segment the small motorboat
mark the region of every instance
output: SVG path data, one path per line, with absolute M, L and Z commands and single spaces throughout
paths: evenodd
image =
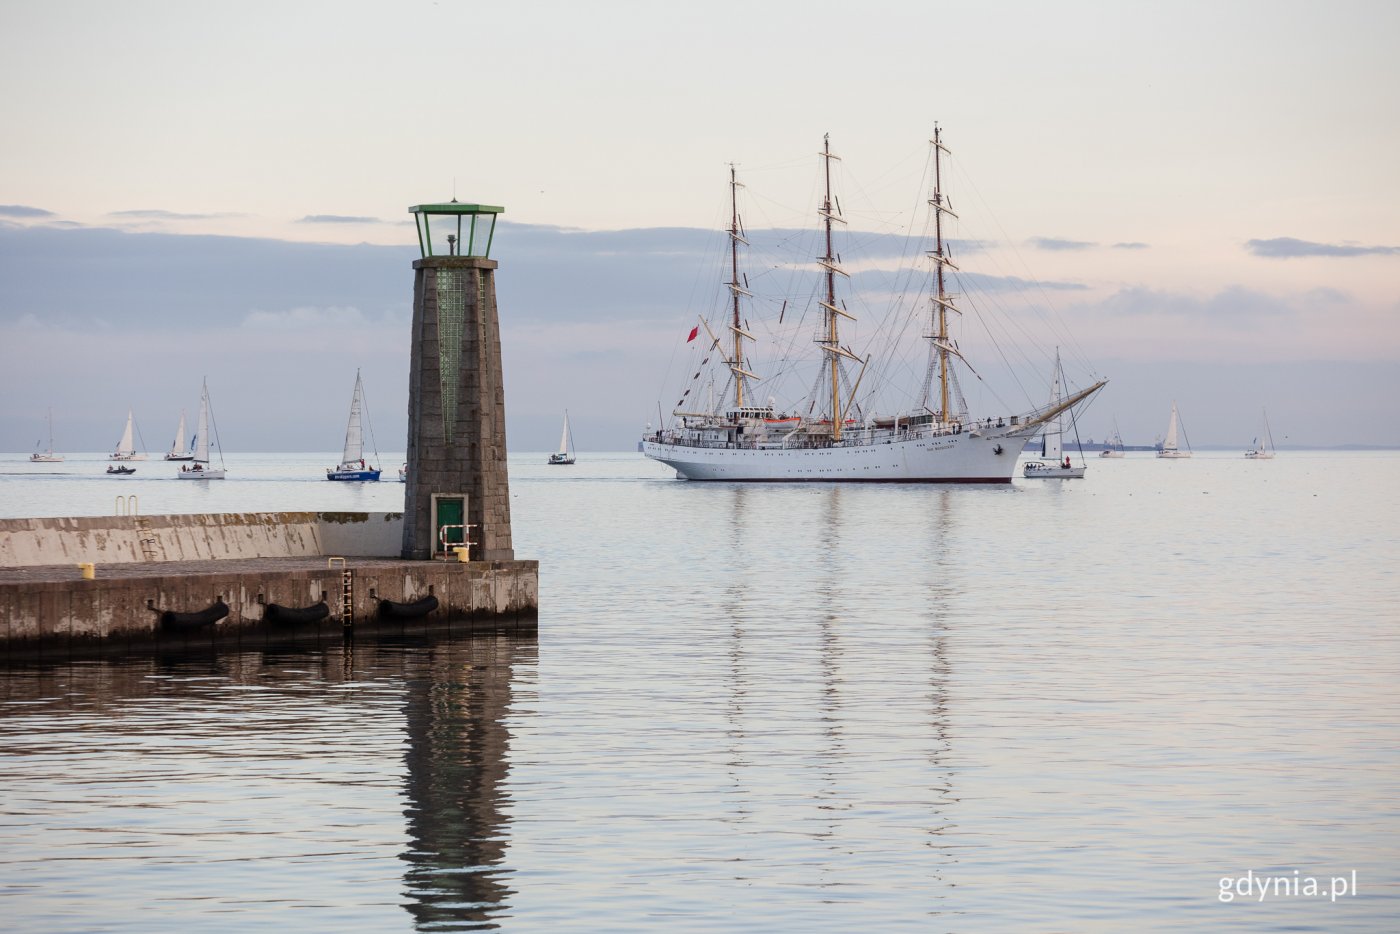
M 129 475 L 136 473 L 136 468 L 130 466 L 113 464 L 107 466 L 106 471 L 107 475 Z

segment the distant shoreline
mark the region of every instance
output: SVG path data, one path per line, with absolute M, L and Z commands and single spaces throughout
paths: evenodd
M 1400 445 L 1383 445 L 1349 444 L 1324 446 L 1314 445 L 1291 444 L 1277 446 L 1274 450 L 1283 451 L 1395 451 L 1400 450 Z M 1247 449 L 1249 445 L 1232 445 L 1210 444 L 1193 446 L 1192 450 L 1203 451 L 1230 451 Z M 1105 449 L 1108 445 L 1084 443 L 1080 445 L 1063 444 L 1063 449 L 1069 451 L 1078 451 L 1084 453 L 1096 453 Z M 1120 449 L 1126 452 L 1155 452 L 1159 449 L 1154 446 L 1138 445 L 1125 445 Z M 1035 444 L 1029 444 L 1026 450 L 1031 451 Z
M 1276 450 L 1283 452 L 1389 452 L 1400 451 L 1400 444 L 1390 445 L 1355 444 L 1333 445 L 1314 445 L 1291 444 L 1278 446 Z M 249 450 L 236 452 L 240 456 L 294 455 L 299 456 L 317 455 L 332 461 L 337 455 L 337 451 L 295 451 Z M 64 452 L 66 457 L 81 462 L 108 461 L 108 451 L 85 452 Z M 1105 449 L 1106 444 L 1062 444 L 1063 451 L 1095 455 Z M 1206 444 L 1192 446 L 1192 450 L 1202 452 L 1245 451 L 1249 445 Z M 552 449 L 522 449 L 508 449 L 508 455 L 532 455 L 553 453 Z M 1133 453 L 1154 453 L 1159 449 L 1148 445 L 1124 445 L 1121 450 Z M 587 449 L 586 453 L 597 454 L 620 453 L 638 453 L 637 449 L 618 448 L 614 449 Z M 0 452 L 0 458 L 21 458 L 28 464 L 31 451 Z M 385 453 L 380 459 L 385 465 L 402 461 L 403 451 Z M 1038 456 L 1039 443 L 1037 438 L 1025 447 L 1026 456 Z M 152 454 L 148 466 L 169 464 L 159 454 Z

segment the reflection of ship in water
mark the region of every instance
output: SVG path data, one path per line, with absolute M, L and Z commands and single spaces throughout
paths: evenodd
M 750 739 L 747 728 L 750 661 L 745 651 L 745 641 L 750 622 L 753 618 L 749 575 L 736 573 L 729 575 L 724 594 L 724 609 L 729 621 L 728 676 L 730 687 L 725 715 L 727 744 L 725 766 L 734 799 L 731 814 L 722 815 L 719 819 L 736 824 L 743 824 L 753 811 L 744 774 L 749 765 L 744 751 Z M 730 551 L 734 555 L 743 555 L 748 543 L 749 529 L 747 503 L 749 487 L 737 484 L 731 488 L 729 513 L 732 517 Z
M 794 488 L 730 484 L 710 505 L 729 516 L 712 573 L 724 580 L 713 609 L 723 622 L 723 806 L 714 814 L 742 840 L 782 840 L 783 857 L 804 868 L 801 884 L 835 893 L 865 868 L 888 864 L 892 853 L 916 853 L 923 880 L 948 880 L 958 850 L 951 831 L 956 803 L 950 751 L 949 637 L 966 582 L 955 561 L 957 491 L 920 488 L 858 487 L 834 483 Z M 795 514 L 811 526 L 806 534 L 824 544 L 815 560 L 794 560 L 783 547 Z M 739 887 L 764 879 L 764 856 L 753 856 L 745 843 L 724 871 Z M 888 548 L 872 547 L 892 534 L 920 556 L 917 561 L 892 560 Z M 874 513 L 901 522 L 895 530 L 870 524 Z M 908 592 L 924 595 L 911 606 Z
M 841 824 L 840 813 L 852 807 L 857 799 L 848 772 L 850 767 L 845 733 L 848 714 L 842 708 L 841 686 L 844 682 L 842 642 L 839 637 L 841 622 L 848 615 L 842 603 L 851 581 L 843 579 L 842 533 L 843 529 L 842 488 L 834 485 L 828 492 L 823 516 L 828 547 L 824 552 L 823 571 L 818 589 L 823 611 L 817 623 L 819 644 L 821 744 L 816 756 L 822 786 L 817 793 L 818 806 L 824 813 L 812 835 L 817 840 L 831 840 L 837 837 Z M 831 867 L 827 863 L 823 873 L 824 880 L 829 876 Z
M 532 660 L 538 645 L 508 636 L 487 636 L 465 641 L 430 655 L 427 669 L 406 680 L 405 814 L 411 846 L 404 854 L 407 909 L 421 930 L 455 930 L 497 927 L 493 920 L 503 915 L 513 892 L 503 876 L 508 834 L 506 783 L 510 734 L 504 721 L 511 706 L 514 662 Z
M 923 586 L 929 598 L 924 605 L 928 631 L 928 735 L 927 764 L 931 771 L 929 789 L 938 795 L 931 814 L 939 823 L 929 825 L 930 848 L 940 851 L 949 864 L 957 862 L 953 841 L 943 834 L 954 824 L 949 810 L 956 802 L 950 766 L 950 730 L 949 687 L 953 673 L 948 654 L 948 634 L 953 618 L 950 607 L 961 594 L 961 573 L 966 569 L 957 562 L 951 542 L 955 539 L 955 520 L 953 512 L 959 502 L 951 490 L 941 489 L 935 499 L 936 507 L 929 510 L 928 537 L 925 549 L 928 577 Z M 942 866 L 934 872 L 942 879 Z

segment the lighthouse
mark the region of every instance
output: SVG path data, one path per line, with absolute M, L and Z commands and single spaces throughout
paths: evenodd
M 500 206 L 453 202 L 409 207 L 415 218 L 421 255 L 415 262 L 402 558 L 421 560 L 451 554 L 464 545 L 470 561 L 513 561 L 507 469 L 504 388 L 495 281 L 498 263 L 489 256 Z

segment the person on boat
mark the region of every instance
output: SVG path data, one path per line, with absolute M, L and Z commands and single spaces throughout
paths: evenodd
M 1068 470 L 1071 466 L 1071 462 L 1070 457 L 1066 455 L 1063 462 L 1063 467 Z

